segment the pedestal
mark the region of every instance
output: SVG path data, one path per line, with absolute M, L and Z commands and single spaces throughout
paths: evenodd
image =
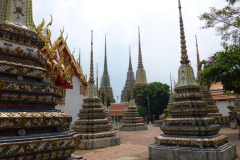
M 134 127 L 136 126 L 130 127 L 122 127 L 124 126 L 119 127 L 119 131 L 137 131 L 144 130 L 148 130 L 148 129 L 147 125 L 143 125 L 145 126 L 138 126 Z
M 78 149 L 85 150 L 89 150 L 102 148 L 118 145 L 120 145 L 120 138 L 116 136 L 112 137 L 101 138 L 93 139 L 82 139 L 80 144 L 78 145 Z
M 148 149 L 149 151 L 149 160 L 198 160 L 233 160 L 237 157 L 236 146 L 235 144 L 229 142 L 224 144 L 217 148 L 203 148 L 205 149 L 190 147 L 179 147 L 173 146 L 161 145 L 151 144 Z

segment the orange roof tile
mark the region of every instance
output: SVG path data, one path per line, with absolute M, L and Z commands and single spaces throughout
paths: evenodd
M 109 106 L 109 111 L 124 111 L 126 106 L 127 106 L 126 103 L 119 103 L 117 104 L 111 104 L 110 108 Z
M 110 106 L 108 111 L 110 116 L 123 116 L 125 109 L 125 107 L 128 105 L 125 103 L 118 103 L 116 104 L 111 104 L 111 106 Z
M 229 94 L 231 95 L 228 95 L 224 94 L 223 88 L 221 83 L 219 82 L 217 83 L 215 83 L 211 85 L 210 90 L 211 94 L 213 98 L 213 100 L 230 100 L 235 99 L 235 95 Z
M 108 115 L 113 116 L 123 116 L 124 112 L 125 111 L 112 111 L 108 113 L 110 114 Z
M 214 89 L 222 89 L 223 88 L 221 83 L 219 82 L 215 83 L 213 83 L 210 88 L 211 90 Z

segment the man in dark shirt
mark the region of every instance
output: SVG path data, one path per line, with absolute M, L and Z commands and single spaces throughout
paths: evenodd
M 240 140 L 240 112 L 238 112 L 237 115 L 238 115 L 235 120 L 236 124 L 237 127 L 239 131 L 238 137 Z

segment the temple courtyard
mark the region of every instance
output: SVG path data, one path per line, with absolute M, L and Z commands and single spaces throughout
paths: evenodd
M 162 132 L 159 127 L 155 127 L 152 125 L 148 125 L 148 130 L 136 131 L 122 131 L 116 130 L 116 134 L 121 138 L 121 144 L 117 146 L 109 147 L 100 149 L 90 150 L 75 150 L 74 155 L 78 156 L 82 155 L 85 159 L 90 160 L 148 160 L 148 145 L 154 143 L 154 136 L 159 135 L 157 134 L 162 134 Z M 235 160 L 240 160 L 240 140 L 238 140 L 237 135 L 238 131 L 237 129 L 223 128 L 222 128 L 219 133 L 220 134 L 224 134 L 228 136 L 230 142 L 232 142 L 236 144 L 237 148 L 237 153 L 239 157 Z

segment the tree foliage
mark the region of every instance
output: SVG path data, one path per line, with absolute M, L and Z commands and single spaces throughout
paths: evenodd
M 233 112 L 233 110 L 235 107 L 230 105 L 226 107 L 231 111 L 227 113 L 229 114 L 228 117 L 228 118 L 230 122 L 234 122 L 235 118 L 237 117 L 237 113 L 235 112 Z
M 162 114 L 168 103 L 169 99 L 169 87 L 167 84 L 163 84 L 160 82 L 152 82 L 154 83 L 144 84 L 136 84 L 134 87 L 133 91 L 133 95 L 135 99 L 135 102 L 138 106 L 143 107 L 148 107 L 148 102 L 147 97 L 149 97 L 150 113 L 156 115 L 156 118 L 158 118 L 159 114 Z
M 111 105 L 110 102 L 111 104 L 111 99 L 107 96 L 108 95 L 104 93 L 106 92 L 101 92 L 101 96 L 100 96 L 101 100 L 101 103 L 104 104 L 104 100 L 106 96 L 107 98 L 107 108 Z M 101 91 L 98 91 L 98 95 L 100 95 L 100 92 Z
M 148 108 L 144 106 L 142 106 L 138 108 L 139 115 L 142 116 L 148 115 Z
M 230 41 L 233 43 L 238 43 L 240 38 L 240 8 L 239 10 L 240 5 L 239 0 L 225 0 L 229 3 L 226 6 L 220 9 L 218 9 L 214 7 L 210 7 L 210 12 L 201 14 L 199 17 L 199 19 L 205 21 L 205 25 L 201 28 L 207 29 L 210 28 L 215 28 L 217 32 L 218 35 L 221 35 L 222 40 L 225 42 Z
M 215 53 L 215 54 L 208 58 L 208 60 L 203 60 L 198 67 L 201 67 L 198 69 L 203 69 L 200 74 L 200 77 L 197 77 L 201 85 L 202 86 L 206 86 L 211 87 L 209 86 L 213 83 L 221 82 L 223 86 L 224 91 L 234 91 L 234 93 L 240 93 L 240 45 L 232 45 L 230 46 L 224 45 L 224 51 Z

